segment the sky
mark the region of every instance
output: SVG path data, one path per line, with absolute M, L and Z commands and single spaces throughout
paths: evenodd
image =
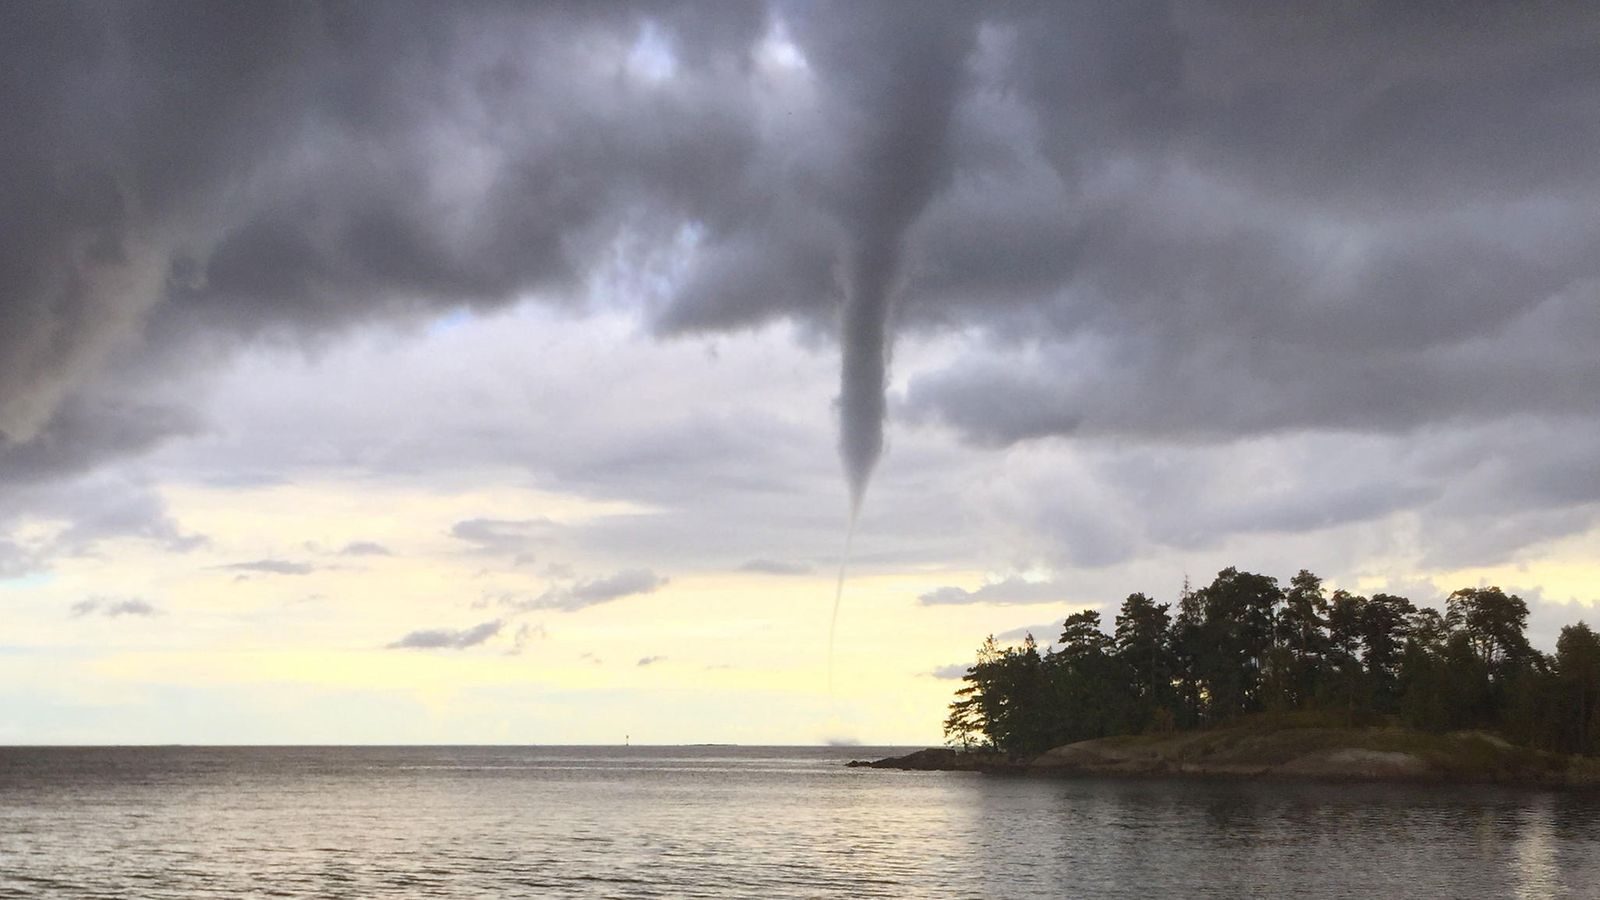
M 0 743 L 933 743 L 961 671 L 984 636 L 1051 639 L 1067 614 L 1142 591 L 1165 603 L 1229 565 L 1287 578 L 1306 567 L 1336 586 L 1438 604 L 1456 588 L 1496 584 L 1528 600 L 1533 643 L 1549 651 L 1561 626 L 1600 612 L 1600 8 L 1588 3 L 1282 5 L 1219 3 L 37 3 L 0 4 L 0 360 Z M 836 580 L 852 522 L 851 553 L 830 651 Z

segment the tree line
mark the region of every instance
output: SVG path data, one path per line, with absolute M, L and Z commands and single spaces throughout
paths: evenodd
M 1198 591 L 1185 585 L 1174 609 L 1137 592 L 1122 602 L 1110 634 L 1103 629 L 1099 612 L 1091 610 L 1068 615 L 1056 646 L 1041 654 L 1031 633 L 1020 646 L 1001 647 L 992 636 L 983 642 L 952 703 L 943 729 L 950 743 L 1025 755 L 1072 742 L 1111 735 L 1202 728 L 1263 711 L 1318 710 L 1342 715 L 1347 724 L 1394 721 L 1431 732 L 1484 728 L 1526 747 L 1600 756 L 1600 636 L 1582 622 L 1562 628 L 1553 656 L 1531 647 L 1526 636 L 1527 604 L 1497 587 L 1466 588 L 1449 595 L 1444 613 L 1385 592 L 1366 597 L 1343 590 L 1326 591 L 1320 578 L 1302 569 L 1284 589 L 1276 578 L 1227 568 Z

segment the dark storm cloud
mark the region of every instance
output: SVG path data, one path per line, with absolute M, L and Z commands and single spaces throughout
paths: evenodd
M 1013 575 L 1001 581 L 984 584 L 973 591 L 956 586 L 945 586 L 920 595 L 918 601 L 921 605 L 1012 604 L 1038 604 L 1064 601 L 1067 593 L 1065 588 L 1047 581 L 1029 581 Z
M 1437 16 L 1394 5 L 1343 7 L 1313 18 L 1211 5 L 1106 4 L 1047 8 L 1006 41 L 1040 140 L 1032 147 L 1062 181 L 1028 196 L 1003 191 L 997 207 L 976 192 L 953 191 L 928 211 L 925 261 L 906 293 L 958 311 L 964 294 L 981 293 L 991 299 L 989 354 L 961 359 L 912 383 L 909 410 L 947 421 L 978 441 L 1004 443 L 1050 434 L 1121 433 L 1212 438 L 1314 426 L 1397 432 L 1426 423 L 1528 412 L 1594 417 L 1600 361 L 1582 350 L 1595 331 L 1598 225 L 1592 216 L 1600 168 L 1578 149 L 1598 133 L 1600 14 L 1590 5 L 1454 8 Z
M 499 633 L 505 623 L 494 619 L 469 628 L 457 630 L 447 629 L 433 629 L 413 631 L 398 640 L 386 645 L 386 649 L 466 649 L 483 643 Z
M 735 87 L 745 51 L 765 26 L 765 11 L 756 5 L 702 4 L 649 8 L 675 52 L 676 79 L 654 91 L 624 71 L 646 22 L 645 10 L 611 6 L 441 7 L 430 4 L 193 6 L 179 3 L 7 4 L 0 25 L 0 99 L 14 126 L 0 158 L 6 247 L 0 256 L 0 431 L 25 441 L 45 422 L 62 395 L 141 329 L 156 343 L 203 325 L 246 334 L 275 329 L 306 334 L 372 315 L 443 305 L 503 303 L 523 293 L 573 294 L 624 225 L 647 235 L 687 219 L 716 218 L 726 173 L 739 171 L 756 142 L 748 98 Z
M 1600 418 L 1600 219 L 1600 9 L 1591 4 L 1341 4 L 1310 8 L 1121 1 L 1065 4 L 461 4 L 6 4 L 0 11 L 0 102 L 12 124 L 0 165 L 0 479 L 26 479 L 146 450 L 195 426 L 172 408 L 121 405 L 110 418 L 75 408 L 113 353 L 174 367 L 216 336 L 315 337 L 373 317 L 502 305 L 523 296 L 580 306 L 594 284 L 647 285 L 606 299 L 637 304 L 663 334 L 740 328 L 782 317 L 830 328 L 842 309 L 841 454 L 857 501 L 879 454 L 891 331 L 962 329 L 962 350 L 912 380 L 899 410 L 994 444 L 1068 433 L 1188 442 L 1318 428 L 1393 434 L 1520 417 L 1567 424 Z M 1553 493 L 1585 473 L 1581 465 L 1550 468 Z M 1122 539 L 1113 532 L 1087 559 L 1116 559 Z
M 170 437 L 194 433 L 199 429 L 191 413 L 166 405 L 77 394 L 65 397 L 27 439 L 15 440 L 0 432 L 0 484 L 36 482 L 80 473 L 106 461 L 148 451 Z M 0 316 L 5 304 L 0 297 Z

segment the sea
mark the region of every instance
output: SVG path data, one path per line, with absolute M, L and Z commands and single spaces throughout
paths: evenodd
M 846 768 L 847 760 L 902 753 L 910 747 L 429 747 L 278 747 L 0 748 L 0 897 L 130 898 L 351 897 L 482 898 L 511 897 L 705 898 L 854 897 L 1213 897 L 1600 898 L 1600 795 L 1511 788 L 1034 777 Z

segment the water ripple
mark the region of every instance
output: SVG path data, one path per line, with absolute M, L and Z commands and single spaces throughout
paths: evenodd
M 1600 882 L 1600 797 L 1510 790 L 1096 780 L 1057 781 L 844 769 L 841 751 L 818 748 L 0 748 L 0 898 L 49 896 L 197 899 L 255 895 L 308 897 L 1003 897 L 1472 896 L 1577 897 Z

